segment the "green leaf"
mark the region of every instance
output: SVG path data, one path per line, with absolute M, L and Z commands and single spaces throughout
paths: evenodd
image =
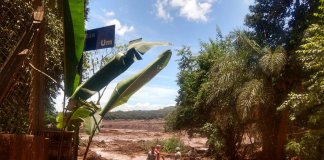
M 287 58 L 286 53 L 282 46 L 278 46 L 274 53 L 273 54 L 269 48 L 265 48 L 264 51 L 265 55 L 261 57 L 259 63 L 264 73 L 271 76 L 279 76 L 282 70 L 286 64 Z
M 84 121 L 84 129 L 87 134 L 91 135 L 97 124 L 95 123 L 101 123 L 99 122 L 101 119 L 101 115 L 100 117 L 99 112 L 97 112 L 92 116 L 90 116 L 83 119 Z M 98 130 L 99 127 L 98 127 L 95 132 L 97 132 L 95 133 L 99 132 L 99 128 Z
M 80 80 L 80 76 L 78 72 L 78 66 L 80 61 L 84 46 L 85 33 L 84 26 L 84 0 L 64 0 L 63 3 L 64 25 L 64 48 L 64 74 L 65 92 L 67 96 L 71 96 L 79 84 Z
M 92 113 L 92 111 L 84 107 L 80 107 L 76 109 L 73 113 L 70 119 L 70 120 L 83 119 L 90 116 Z
M 71 99 L 81 99 L 86 100 L 106 86 L 114 79 L 126 70 L 133 64 L 136 59 L 140 61 L 141 57 L 136 49 L 136 48 L 140 49 L 141 53 L 142 54 L 143 54 L 147 51 L 154 46 L 159 45 L 165 45 L 169 43 L 157 42 L 138 42 L 137 45 L 131 44 L 130 46 L 133 48 L 129 48 L 126 52 L 127 53 L 120 53 L 115 56 L 111 59 L 109 61 L 106 65 L 86 81 L 78 87 L 74 94 L 71 97 Z M 144 45 L 146 49 L 141 49 L 143 48 Z
M 56 123 L 57 121 L 56 127 L 60 129 L 62 129 L 63 128 L 65 124 L 64 123 L 64 119 L 63 112 L 59 112 L 56 118 Z
M 144 85 L 149 81 L 167 65 L 170 59 L 172 54 L 170 50 L 168 50 L 164 52 L 157 58 L 158 59 L 137 74 L 130 78 L 119 82 L 113 92 L 110 99 L 101 112 L 100 115 L 103 116 L 109 111 L 115 107 L 127 102 L 130 97 Z
M 134 42 L 128 46 L 128 49 L 135 48 L 135 50 L 142 54 L 146 53 L 148 50 L 154 46 L 166 46 L 171 45 L 170 43 L 166 42 L 145 42 L 137 41 L 135 42 Z

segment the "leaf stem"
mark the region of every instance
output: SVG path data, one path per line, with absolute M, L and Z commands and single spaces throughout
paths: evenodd
M 96 130 L 98 129 L 98 131 L 100 127 L 99 126 L 100 122 L 102 121 L 103 117 L 100 118 L 99 123 L 96 123 L 95 116 L 94 118 L 96 125 L 91 134 L 89 137 L 89 139 L 86 150 L 84 154 L 83 160 L 86 160 L 87 155 L 91 144 L 92 142 L 92 140 L 94 136 Z

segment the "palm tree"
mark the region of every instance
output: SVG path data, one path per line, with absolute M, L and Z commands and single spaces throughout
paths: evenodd
M 278 80 L 281 76 L 283 70 L 286 64 L 286 54 L 282 46 L 278 46 L 273 53 L 269 48 L 258 49 L 257 51 L 261 51 L 262 57 L 258 61 L 258 68 L 259 72 L 254 72 L 254 77 L 251 81 L 246 82 L 241 90 L 237 100 L 238 113 L 240 114 L 242 119 L 246 121 L 250 120 L 257 123 L 259 127 L 262 140 L 262 148 L 264 159 L 273 159 L 273 155 L 276 155 L 276 159 L 280 159 L 280 157 L 283 152 L 283 147 L 285 143 L 285 137 L 287 132 L 288 118 L 288 113 L 285 111 L 282 112 L 281 119 L 282 121 L 280 123 L 276 122 L 276 109 L 280 104 L 277 103 L 278 99 L 280 95 L 276 95 L 276 87 L 279 82 Z
M 216 158 L 239 159 L 241 155 L 238 153 L 241 146 L 243 136 L 251 126 L 256 129 L 261 138 L 263 153 L 263 159 L 270 159 L 271 156 L 276 154 L 277 147 L 277 140 L 285 136 L 278 136 L 277 108 L 282 101 L 282 94 L 278 94 L 278 86 L 282 85 L 282 80 L 287 58 L 284 50 L 280 45 L 276 50 L 272 51 L 268 48 L 262 48 L 242 32 L 236 32 L 228 37 L 210 41 L 209 43 L 203 43 L 203 48 L 199 55 L 194 60 L 195 76 L 191 79 L 188 78 L 181 82 L 183 91 L 180 93 L 192 95 L 189 102 L 194 113 L 188 115 L 202 121 L 202 127 L 208 139 L 209 144 L 215 151 Z M 190 88 L 189 92 L 183 86 L 192 82 L 198 83 L 197 87 L 191 85 L 187 88 Z M 189 118 L 190 123 L 195 119 Z M 250 146 L 254 147 L 257 145 L 253 144 Z M 180 100 L 185 100 L 181 96 Z M 178 113 L 180 116 L 184 114 Z M 196 89 L 191 92 L 193 88 Z
M 259 61 L 260 66 L 264 73 L 264 74 L 273 78 L 275 78 L 279 76 L 284 67 L 286 63 L 286 55 L 285 51 L 282 46 L 278 46 L 275 51 L 272 53 L 270 49 L 266 47 L 266 48 L 263 49 L 264 54 L 260 60 Z
M 235 106 L 237 115 L 245 129 L 252 124 L 257 124 L 262 140 L 263 159 L 273 159 L 273 155 L 276 155 L 275 159 L 280 159 L 283 153 L 288 122 L 288 115 L 287 111 L 281 111 L 280 121 L 276 121 L 277 117 L 277 108 L 282 102 L 283 94 L 278 94 L 280 85 L 284 85 L 282 80 L 283 74 L 287 60 L 287 55 L 283 47 L 279 46 L 273 51 L 267 47 L 262 48 L 244 33 L 239 31 L 234 33 L 234 41 L 235 53 L 231 53 L 219 62 L 215 64 L 213 72 L 211 74 L 213 85 L 209 90 L 209 95 L 210 102 L 221 102 L 221 105 Z

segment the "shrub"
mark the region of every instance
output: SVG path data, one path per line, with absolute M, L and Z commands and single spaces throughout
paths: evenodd
M 174 136 L 172 137 L 167 139 L 161 140 L 157 139 L 146 141 L 141 144 L 141 148 L 144 150 L 149 151 L 151 146 L 155 146 L 159 144 L 160 145 L 162 146 L 162 152 L 173 153 L 175 152 L 176 147 L 180 147 L 181 151 L 189 150 L 187 149 L 190 147 L 185 146 L 184 142 L 179 138 Z

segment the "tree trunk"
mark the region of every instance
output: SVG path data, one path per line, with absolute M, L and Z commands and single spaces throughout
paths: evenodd
M 280 118 L 278 134 L 277 139 L 277 147 L 275 157 L 277 160 L 281 160 L 285 159 L 285 145 L 287 142 L 288 123 L 289 122 L 288 113 L 287 109 L 284 109 L 280 114 L 281 118 Z
M 233 130 L 234 129 L 227 129 L 225 133 L 227 134 L 225 136 L 224 134 L 225 140 L 225 147 L 226 145 L 225 153 L 229 160 L 237 160 L 238 158 L 237 153 L 235 140 L 235 136 Z
M 276 113 L 275 107 L 271 106 L 271 110 L 270 108 L 267 113 L 263 115 L 261 127 L 262 143 L 262 159 L 265 160 L 274 160 L 274 157 L 276 149 L 275 143 L 276 141 L 276 128 L 275 111 Z
M 287 110 L 283 110 L 280 114 L 280 119 L 279 123 L 276 119 L 276 115 L 275 117 L 276 110 L 271 110 L 268 114 L 264 116 L 263 124 L 261 125 L 262 143 L 262 150 L 263 154 L 262 159 L 267 160 L 281 160 L 285 159 L 285 153 L 284 155 L 285 146 L 287 142 L 288 118 L 288 112 Z

